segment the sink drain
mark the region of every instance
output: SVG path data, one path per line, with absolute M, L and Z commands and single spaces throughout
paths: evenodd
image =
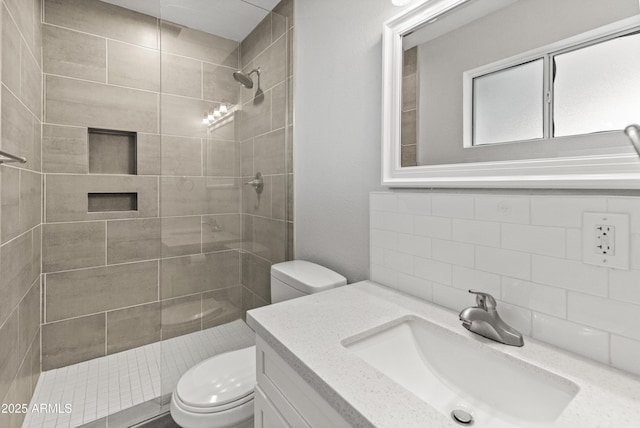
M 464 410 L 458 409 L 454 409 L 456 410 L 451 411 L 450 415 L 455 422 L 461 425 L 464 425 L 469 426 L 473 424 L 474 420 L 472 415 L 468 412 Z

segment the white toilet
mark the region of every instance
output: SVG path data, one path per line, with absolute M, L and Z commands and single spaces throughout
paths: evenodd
M 217 355 L 201 362 L 190 369 L 181 377 L 172 395 L 170 408 L 172 419 L 183 428 L 212 428 L 253 427 L 254 389 L 256 382 L 256 365 L 255 346 L 251 347 Z M 271 268 L 271 288 L 272 302 L 275 303 L 334 288 L 346 284 L 346 278 L 326 268 L 310 262 L 298 260 L 274 264 Z

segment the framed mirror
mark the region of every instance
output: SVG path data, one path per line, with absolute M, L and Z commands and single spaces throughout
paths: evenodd
M 640 122 L 640 4 L 637 0 L 617 0 L 610 2 L 595 0 L 427 0 L 385 23 L 383 30 L 383 106 L 382 179 L 384 185 L 395 187 L 446 187 L 640 189 L 640 160 L 623 131 L 626 126 Z

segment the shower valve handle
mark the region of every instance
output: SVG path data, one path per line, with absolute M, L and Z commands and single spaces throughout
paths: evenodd
M 259 172 L 258 172 L 253 180 L 246 182 L 245 185 L 249 185 L 253 187 L 259 196 L 262 192 L 264 188 L 264 181 L 261 173 Z

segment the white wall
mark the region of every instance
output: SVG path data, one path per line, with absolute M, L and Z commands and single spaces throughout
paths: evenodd
M 295 249 L 297 258 L 310 260 L 334 269 L 347 277 L 350 282 L 368 278 L 368 192 L 380 188 L 381 97 L 381 45 L 382 23 L 404 9 L 392 5 L 390 0 L 297 0 L 295 18 L 296 23 L 295 46 L 295 118 L 294 139 L 296 143 L 294 156 L 295 196 Z

